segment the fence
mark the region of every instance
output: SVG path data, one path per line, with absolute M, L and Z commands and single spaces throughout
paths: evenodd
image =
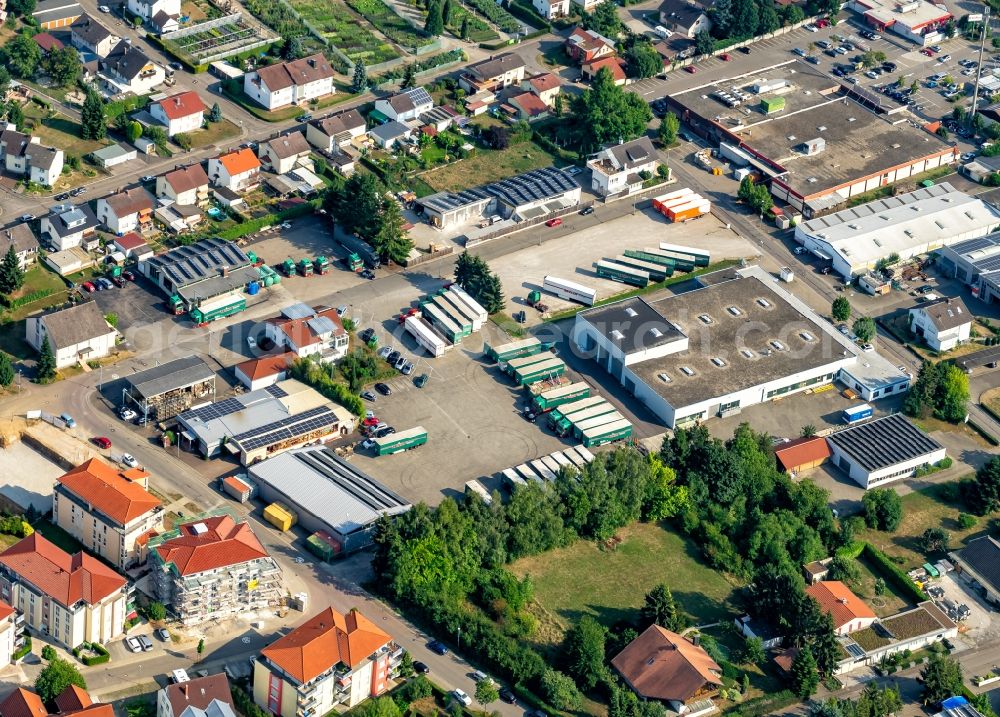
M 405 261 L 403 265 L 407 268 L 420 265 L 434 260 L 444 256 L 448 256 L 454 252 L 454 247 L 449 246 L 421 255 L 414 259 Z
M 248 19 L 244 19 L 244 12 L 237 12 L 215 19 L 206 21 L 160 36 L 160 45 L 176 56 L 182 55 L 199 65 L 205 65 L 242 53 L 250 52 L 273 43 L 280 38 L 264 25 L 248 14 Z M 248 43 L 236 41 L 225 44 L 225 49 L 206 56 L 180 45 L 176 42 L 191 35 L 234 24 L 240 24 L 254 32 L 258 39 Z

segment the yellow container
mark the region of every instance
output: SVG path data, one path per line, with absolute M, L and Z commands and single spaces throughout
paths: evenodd
M 289 530 L 297 521 L 297 517 L 295 513 L 283 505 L 277 502 L 271 504 L 265 508 L 264 513 L 265 520 L 280 530 L 285 531 Z

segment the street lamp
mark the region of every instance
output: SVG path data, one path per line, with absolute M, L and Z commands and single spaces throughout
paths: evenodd
M 457 631 L 457 649 L 461 649 L 460 645 L 461 635 L 461 628 L 462 627 L 458 626 Z

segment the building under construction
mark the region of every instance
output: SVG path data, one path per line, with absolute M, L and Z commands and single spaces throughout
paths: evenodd
M 216 373 L 203 359 L 192 355 L 152 367 L 128 377 L 122 403 L 150 419 L 160 421 L 170 419 L 197 404 L 215 400 L 216 391 Z

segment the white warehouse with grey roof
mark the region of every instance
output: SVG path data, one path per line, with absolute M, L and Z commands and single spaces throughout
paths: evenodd
M 411 504 L 381 483 L 339 457 L 330 449 L 318 446 L 310 446 L 286 452 L 249 468 L 249 477 L 259 489 L 261 499 L 268 502 L 278 501 L 296 512 L 299 524 L 310 532 L 324 530 L 340 543 L 343 552 L 354 552 L 370 545 L 375 524 L 381 515 L 393 516 L 409 511 Z
M 948 245 L 986 235 L 1000 225 L 1000 212 L 982 200 L 957 190 L 950 183 L 943 183 L 898 196 L 881 199 L 804 222 L 796 227 L 794 239 L 813 253 L 832 262 L 832 269 L 846 279 L 871 271 L 880 260 L 896 255 L 902 260 L 932 251 Z
M 912 476 L 918 468 L 932 465 L 944 459 L 946 454 L 944 447 L 918 428 L 901 414 L 894 414 L 837 431 L 826 437 L 831 450 L 831 463 L 845 471 L 852 479 L 865 489 L 881 486 L 889 482 Z

